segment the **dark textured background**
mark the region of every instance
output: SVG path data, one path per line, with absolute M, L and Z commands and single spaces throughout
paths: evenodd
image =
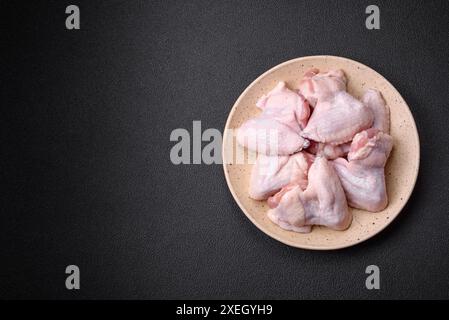
M 29 2 L 1 1 L 2 59 L 0 66 L 1 92 L 1 147 L 0 166 L 2 185 L 0 225 L 0 298 L 413 298 L 449 298 L 449 154 L 448 150 L 449 104 L 449 1 L 373 1 L 381 10 L 381 30 L 369 31 L 365 28 L 365 8 L 371 1 L 76 1 Z M 421 142 L 421 164 L 419 177 L 413 196 L 397 220 L 378 236 L 355 247 L 333 252 L 312 252 L 288 247 L 264 235 L 241 212 L 229 192 L 220 165 L 172 165 L 169 158 L 171 130 L 179 127 L 191 130 L 192 120 L 201 120 L 204 128 L 223 128 L 231 106 L 246 86 L 267 69 L 292 58 L 316 54 L 331 54 L 355 59 L 375 69 L 391 81 L 409 104 L 418 126 Z M 65 30 L 65 7 L 73 2 L 81 8 L 81 31 Z M 376 263 L 381 269 L 381 291 L 365 290 L 365 266 Z M 65 266 L 75 264 L 81 268 L 81 291 L 65 290 Z

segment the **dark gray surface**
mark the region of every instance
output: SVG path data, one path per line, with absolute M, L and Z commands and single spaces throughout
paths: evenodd
M 65 31 L 65 1 L 45 1 L 31 5 L 2 1 L 0 7 L 3 36 L 6 42 L 1 70 L 2 184 L 7 187 L 1 197 L 0 248 L 0 298 L 9 298 L 405 298 L 449 298 L 449 289 L 448 118 L 449 112 L 448 67 L 449 1 L 374 1 L 381 9 L 381 30 L 369 31 L 364 26 L 367 1 L 149 1 L 76 1 L 81 10 L 81 31 Z M 408 102 L 418 126 L 421 142 L 421 162 L 419 178 L 412 198 L 397 220 L 378 236 L 355 247 L 333 252 L 312 252 L 288 247 L 264 235 L 241 212 L 228 191 L 221 165 L 173 165 L 170 161 L 170 132 L 176 128 L 191 128 L 193 120 L 201 120 L 204 128 L 223 128 L 231 106 L 246 86 L 267 69 L 292 58 L 317 54 L 337 55 L 357 60 L 373 68 L 390 80 Z M 74 263 L 81 268 L 81 291 L 66 291 L 64 268 Z M 365 266 L 375 264 L 381 268 L 381 291 L 365 290 Z

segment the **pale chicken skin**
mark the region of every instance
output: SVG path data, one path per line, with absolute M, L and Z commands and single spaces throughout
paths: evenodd
M 252 151 L 267 155 L 289 155 L 308 147 L 310 145 L 309 141 L 301 137 L 298 133 L 294 131 L 288 126 L 268 117 L 262 116 L 247 121 L 237 130 L 237 142 L 241 145 Z
M 362 98 L 362 103 L 369 108 L 370 108 L 373 114 L 373 119 L 374 119 L 372 127 L 381 131 L 385 133 L 390 133 L 390 112 L 389 108 L 386 103 L 381 94 L 378 90 L 374 89 L 368 89 L 364 94 Z
M 256 162 L 253 166 L 250 181 L 249 193 L 250 197 L 256 200 L 264 200 L 278 191 L 289 183 L 293 183 L 297 184 L 302 188 L 306 188 L 307 184 L 308 184 L 307 179 L 308 170 L 314 159 L 314 156 L 308 153 L 302 151 L 290 156 L 268 156 L 261 154 L 258 155 Z
M 299 84 L 299 89 L 301 93 L 307 100 L 313 108 L 317 104 L 318 100 L 327 100 L 331 98 L 336 93 L 340 91 L 346 91 L 347 80 L 345 75 L 342 70 L 330 70 L 324 73 L 320 73 L 318 69 L 309 69 L 305 74 L 303 78 Z
M 271 208 L 268 212 L 268 216 L 272 222 L 276 223 L 283 229 L 304 233 L 310 232 L 313 225 L 322 225 L 335 230 L 344 230 L 348 228 L 352 221 L 352 216 L 349 210 L 344 192 L 339 179 L 333 167 L 325 157 L 317 157 L 310 168 L 308 177 L 309 181 L 307 188 L 303 191 L 299 185 L 292 183 L 285 187 L 278 193 L 274 196 L 268 199 L 268 204 Z
M 330 100 L 319 100 L 310 118 L 306 127 L 301 134 L 304 138 L 315 141 L 332 145 L 339 145 L 351 141 L 354 135 L 362 130 L 369 128 L 373 122 L 373 114 L 371 110 L 348 93 L 344 91 L 339 91 Z
M 388 200 L 385 182 L 385 177 L 384 168 L 393 146 L 393 140 L 391 136 L 374 128 L 372 128 L 359 133 L 354 137 L 348 157 L 348 161 L 342 158 L 339 158 L 333 161 L 334 167 L 339 177 L 347 198 L 348 202 L 351 207 L 357 208 L 373 212 L 377 212 L 382 210 L 388 205 Z
M 275 88 L 266 95 L 263 96 L 257 101 L 256 106 L 262 110 L 264 110 L 267 116 L 271 116 L 278 121 L 287 125 L 297 132 L 305 128 L 310 114 L 309 104 L 301 94 L 291 90 L 287 87 L 285 82 L 279 82 Z
M 257 106 L 262 110 L 262 114 L 245 122 L 239 129 L 237 133 L 237 140 L 239 144 L 253 151 L 268 155 L 289 155 L 299 151 L 309 146 L 309 141 L 303 138 L 300 134 L 303 128 L 306 124 L 310 113 L 309 105 L 302 95 L 287 88 L 284 82 L 280 82 L 271 92 L 264 96 L 257 102 Z

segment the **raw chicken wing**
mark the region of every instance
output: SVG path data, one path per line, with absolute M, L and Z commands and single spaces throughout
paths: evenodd
M 302 137 L 312 140 L 333 145 L 338 145 L 352 140 L 356 133 L 371 126 L 373 122 L 373 115 L 371 110 L 345 91 L 340 91 L 334 95 L 330 100 L 319 100 L 310 118 L 306 127 L 302 133 Z
M 372 127 L 389 134 L 390 130 L 390 113 L 389 108 L 386 104 L 381 94 L 378 90 L 372 89 L 368 89 L 364 94 L 362 98 L 362 102 L 366 106 L 371 109 L 372 113 L 373 113 L 374 119 Z
M 260 117 L 248 120 L 238 129 L 237 136 L 237 142 L 241 145 L 248 148 L 249 150 L 268 155 L 289 155 L 308 147 L 310 143 L 309 141 L 301 137 L 297 132 L 293 131 L 290 127 L 271 118 L 261 115 Z
M 294 183 L 287 186 L 274 196 L 268 199 L 268 204 L 271 208 L 268 212 L 268 217 L 282 228 L 298 232 L 311 232 L 311 225 L 323 225 L 336 230 L 343 230 L 349 227 L 352 220 L 352 216 L 348 208 L 345 195 L 339 179 L 330 163 L 323 157 L 317 157 L 309 170 L 309 183 L 304 192 L 299 185 Z
M 290 156 L 267 156 L 263 154 L 258 154 L 257 160 L 252 169 L 249 192 L 250 197 L 256 200 L 263 200 L 276 193 L 283 187 L 290 183 L 297 183 L 301 188 L 305 189 L 307 185 L 307 174 L 310 166 L 314 160 L 314 156 L 303 151 Z
M 341 157 L 333 161 L 334 167 L 340 179 L 346 194 L 349 205 L 353 207 L 370 211 L 375 212 L 383 210 L 388 205 L 388 199 L 386 190 L 384 168 L 392 148 L 393 144 L 393 140 L 391 136 L 376 129 L 369 129 L 359 133 L 354 137 L 348 157 L 349 162 Z
M 346 91 L 347 80 L 343 71 L 341 70 L 331 70 L 325 73 L 319 73 L 319 69 L 312 69 L 307 71 L 304 76 L 299 85 L 299 89 L 302 94 L 307 100 L 312 107 L 316 107 L 315 106 L 318 100 L 325 100 L 329 99 L 337 92 L 342 91 Z
M 295 132 L 305 128 L 308 119 L 310 115 L 310 109 L 308 103 L 302 95 L 287 88 L 285 82 L 279 82 L 277 86 L 270 92 L 259 99 L 256 104 L 267 116 L 271 116 L 278 121 L 291 127 Z
M 262 110 L 262 114 L 245 122 L 239 129 L 237 133 L 237 139 L 238 143 L 253 151 L 268 155 L 289 155 L 308 147 L 310 142 L 300 136 L 303 127 L 305 126 L 310 113 L 308 104 L 301 95 L 287 88 L 284 82 L 280 82 L 268 95 L 264 96 L 257 102 L 257 106 Z

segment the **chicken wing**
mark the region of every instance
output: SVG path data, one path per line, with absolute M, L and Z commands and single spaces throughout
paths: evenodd
M 250 181 L 249 193 L 250 197 L 256 200 L 263 200 L 276 193 L 283 187 L 290 183 L 297 183 L 301 188 L 305 189 L 307 185 L 307 174 L 310 166 L 314 160 L 314 156 L 308 153 L 302 151 L 290 156 L 267 156 L 263 154 L 259 154 L 252 170 Z
M 309 183 L 304 192 L 298 184 L 292 183 L 285 187 L 278 193 L 274 196 L 268 199 L 268 204 L 271 208 L 268 212 L 268 217 L 282 228 L 288 230 L 305 233 L 310 232 L 312 225 L 323 225 L 336 230 L 343 230 L 349 227 L 352 221 L 352 216 L 349 210 L 344 192 L 339 179 L 331 164 L 325 157 L 317 157 L 309 170 Z
M 348 202 L 351 207 L 362 209 L 374 212 L 383 210 L 388 205 L 388 199 L 386 189 L 384 168 L 393 146 L 393 140 L 391 136 L 376 129 L 372 128 L 357 134 L 354 138 L 348 156 L 348 161 L 342 158 L 339 158 L 333 161 L 334 167 L 339 177 L 346 194 Z
M 372 127 L 389 134 L 390 130 L 390 112 L 389 108 L 386 103 L 381 94 L 378 90 L 372 89 L 368 89 L 364 94 L 362 98 L 362 102 L 366 106 L 371 109 L 372 113 L 373 113 L 374 119 Z
M 265 115 L 271 116 L 278 121 L 291 127 L 295 131 L 300 131 L 305 128 L 308 119 L 310 115 L 310 110 L 308 102 L 305 99 L 300 93 L 292 91 L 286 86 L 285 82 L 279 82 L 275 88 L 266 95 L 263 96 L 257 101 L 256 106 L 264 111 Z
M 303 138 L 300 134 L 308 119 L 310 112 L 308 104 L 301 95 L 287 88 L 284 82 L 280 82 L 268 95 L 264 96 L 257 102 L 257 106 L 262 110 L 262 114 L 245 122 L 239 129 L 237 133 L 237 139 L 238 143 L 253 151 L 268 155 L 289 155 L 308 147 L 310 142 Z
M 337 92 L 342 91 L 346 91 L 347 80 L 343 71 L 341 70 L 331 70 L 325 73 L 319 73 L 319 69 L 311 69 L 306 72 L 303 78 L 299 84 L 299 89 L 302 94 L 313 108 L 316 105 L 318 100 L 326 100 L 330 98 Z
M 246 121 L 237 131 L 237 142 L 250 150 L 267 155 L 289 155 L 299 151 L 309 146 L 309 141 L 301 137 L 297 132 L 293 131 L 290 127 L 271 118 L 261 115 L 260 117 Z
M 371 110 L 348 93 L 344 91 L 339 91 L 330 100 L 319 100 L 310 118 L 306 127 L 301 134 L 304 138 L 323 143 L 327 143 L 333 145 L 339 145 L 351 141 L 356 133 L 368 128 L 373 124 L 373 115 Z

